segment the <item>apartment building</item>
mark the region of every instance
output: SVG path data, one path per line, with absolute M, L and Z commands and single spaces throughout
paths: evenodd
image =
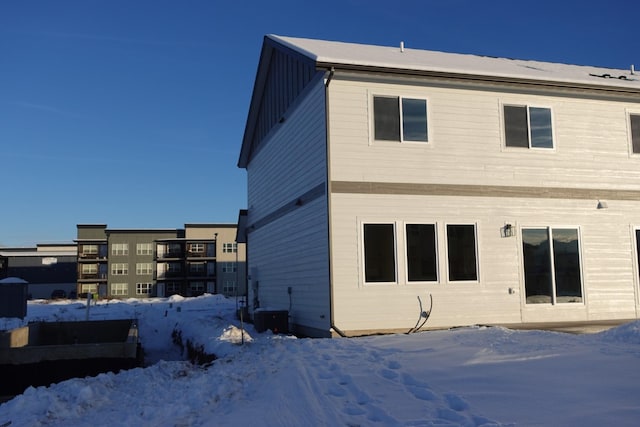
M 245 278 L 246 272 L 244 250 L 239 251 L 235 240 L 236 224 L 186 224 L 182 229 L 110 229 L 104 224 L 77 224 L 78 270 L 77 291 L 79 295 L 92 294 L 102 298 L 131 298 L 160 297 L 178 294 L 184 296 L 197 296 L 206 293 L 215 293 L 230 296 L 242 296 L 246 294 Z

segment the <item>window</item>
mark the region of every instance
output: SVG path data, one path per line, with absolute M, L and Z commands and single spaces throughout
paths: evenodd
M 204 262 L 200 262 L 196 263 L 190 263 L 189 266 L 189 272 L 192 273 L 204 273 L 206 268 Z
M 398 97 L 374 96 L 373 100 L 374 120 L 374 140 L 404 141 L 428 142 L 427 111 L 427 101 L 424 99 L 418 99 Z
M 139 295 L 150 295 L 152 290 L 153 284 L 151 283 L 136 283 L 136 294 Z
M 172 262 L 167 264 L 167 272 L 174 273 L 178 273 L 182 271 L 181 265 L 180 263 Z
M 526 304 L 551 303 L 549 304 L 582 302 L 582 290 L 578 230 L 574 228 L 527 228 L 522 230 L 524 270 L 526 297 Z
M 113 244 L 112 245 L 112 255 L 128 255 L 129 250 L 128 249 L 128 243 L 115 243 Z
M 85 255 L 94 255 L 98 254 L 98 245 L 91 244 L 87 244 L 82 246 L 82 254 Z
M 640 114 L 630 114 L 630 128 L 631 132 L 632 152 L 635 154 L 640 154 Z
M 236 253 L 237 251 L 237 243 L 224 243 L 223 246 L 223 253 Z
M 182 252 L 182 246 L 178 243 L 169 243 L 167 246 L 167 253 L 170 254 L 181 254 Z
M 126 283 L 112 283 L 111 286 L 111 295 L 116 296 L 124 296 L 128 295 L 128 284 Z
M 81 294 L 94 294 L 94 295 L 98 293 L 98 285 L 96 284 L 81 284 Z
M 435 224 L 406 224 L 406 251 L 408 275 L 408 281 L 437 281 L 436 229 Z
M 236 290 L 236 282 L 231 280 L 225 280 L 223 286 L 223 293 L 228 294 L 235 294 Z
M 97 264 L 82 264 L 82 274 L 97 274 L 98 270 L 98 268 Z
M 204 282 L 198 281 L 196 282 L 190 282 L 189 285 L 189 290 L 190 296 L 195 296 L 202 295 L 205 291 L 205 286 Z
M 202 243 L 191 243 L 189 247 L 189 251 L 192 253 L 204 253 L 204 244 Z
M 234 273 L 237 271 L 236 264 L 235 262 L 226 262 L 222 263 L 222 272 L 225 273 Z
M 111 274 L 114 275 L 127 275 L 128 273 L 128 263 L 113 263 L 111 267 Z
M 136 251 L 137 255 L 151 255 L 153 254 L 152 243 L 138 243 L 136 246 Z
M 640 229 L 636 229 L 635 231 L 636 245 L 636 254 L 638 265 L 637 263 L 639 278 L 640 280 Z
M 449 281 L 474 281 L 478 280 L 477 263 L 476 238 L 475 225 L 446 225 L 447 235 L 448 263 Z
M 395 227 L 393 223 L 387 224 L 364 224 L 364 253 L 365 275 L 365 282 L 373 283 L 378 282 L 396 282 L 395 238 Z
M 507 147 L 538 148 L 553 149 L 553 144 L 551 110 L 546 108 L 523 106 L 504 105 L 505 143 Z
M 153 264 L 151 263 L 136 263 L 136 274 L 139 275 L 151 275 L 153 272 Z
M 166 285 L 166 290 L 165 292 L 166 296 L 170 296 L 176 294 L 180 294 L 181 292 L 181 286 L 179 282 L 167 282 Z

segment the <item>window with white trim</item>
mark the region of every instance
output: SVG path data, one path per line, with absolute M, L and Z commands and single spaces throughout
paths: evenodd
M 128 243 L 113 243 L 112 246 L 112 255 L 128 255 L 129 251 L 129 247 Z
M 98 270 L 98 268 L 97 264 L 82 264 L 82 274 L 97 274 Z
M 236 253 L 237 251 L 237 243 L 223 243 L 223 253 Z
M 98 245 L 94 244 L 86 244 L 82 245 L 82 254 L 85 255 L 94 255 L 98 254 Z
M 503 105 L 504 114 L 505 142 L 506 147 L 535 148 L 550 149 L 554 148 L 552 125 L 551 108 L 546 108 L 517 105 Z
M 136 283 L 136 295 L 150 295 L 152 291 L 153 285 L 152 283 Z
M 640 154 L 640 114 L 629 114 L 631 141 L 632 149 L 632 153 L 636 154 Z
M 136 274 L 139 275 L 151 275 L 153 272 L 153 263 L 136 263 Z
M 128 295 L 128 284 L 126 283 L 113 283 L 110 285 L 111 291 L 111 295 L 114 296 L 124 296 Z
M 204 249 L 205 247 L 204 243 L 191 243 L 189 246 L 189 252 L 194 253 L 204 253 Z
M 374 139 L 379 140 L 406 142 L 428 142 L 427 109 L 427 100 L 425 99 L 394 96 L 373 96 L 373 105 Z
M 136 254 L 139 255 L 152 255 L 153 253 L 153 248 L 152 243 L 137 243 L 136 246 Z
M 406 238 L 407 279 L 409 282 L 424 281 L 438 281 L 436 224 L 406 224 Z
M 583 300 L 582 287 L 580 247 L 579 240 L 579 230 L 575 228 L 556 228 L 547 227 L 543 228 L 522 228 L 523 260 L 526 304 L 535 304 L 581 303 Z
M 449 281 L 478 281 L 478 276 L 477 246 L 476 239 L 476 226 L 473 224 L 447 224 L 446 228 Z
M 128 263 L 113 263 L 111 266 L 111 274 L 114 275 L 127 275 L 128 273 Z
M 364 270 L 365 282 L 370 283 L 383 283 L 396 282 L 395 231 L 395 223 L 363 223 L 364 257 Z
M 98 292 L 98 285 L 94 283 L 95 284 L 81 284 L 81 294 L 97 294 Z

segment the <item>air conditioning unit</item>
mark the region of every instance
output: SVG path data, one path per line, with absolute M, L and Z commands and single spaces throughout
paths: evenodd
M 270 329 L 275 335 L 280 333 L 285 334 L 289 333 L 288 328 L 288 310 L 263 310 L 259 309 L 254 312 L 254 326 L 257 332 L 263 332 Z

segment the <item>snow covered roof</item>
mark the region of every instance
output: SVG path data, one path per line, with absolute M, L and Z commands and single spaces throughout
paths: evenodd
M 525 60 L 501 58 L 405 48 L 398 46 L 390 47 L 270 35 L 266 37 L 316 62 L 318 67 L 346 67 L 356 69 L 386 69 L 387 71 L 402 70 L 406 72 L 423 72 L 481 76 L 510 79 L 610 87 L 640 91 L 640 71 L 633 73 L 631 69 L 616 69 Z

